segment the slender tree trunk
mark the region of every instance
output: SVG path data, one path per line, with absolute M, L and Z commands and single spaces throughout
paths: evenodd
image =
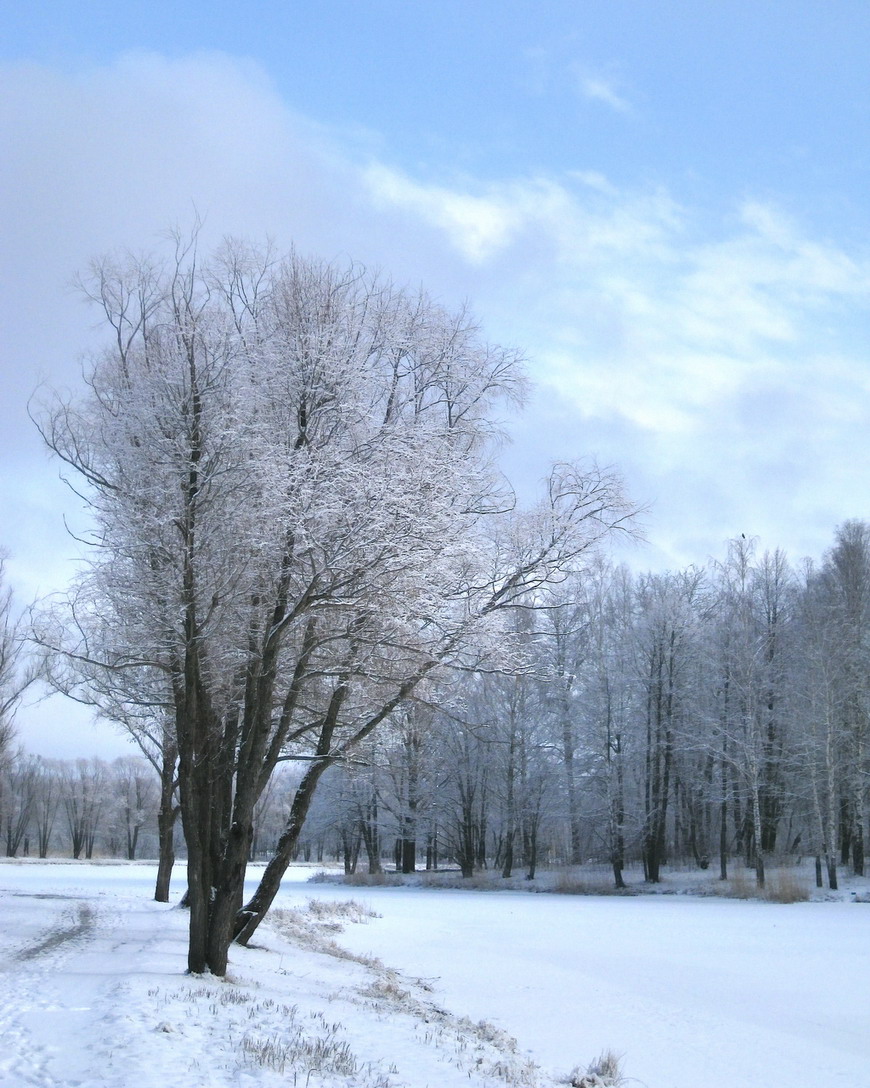
M 161 806 L 158 816 L 158 869 L 154 897 L 157 902 L 168 902 L 172 874 L 175 860 L 174 841 L 174 828 L 178 813 L 178 807 L 170 807 L 168 812 Z
M 525 880 L 531 881 L 535 879 L 536 874 L 538 855 L 538 840 L 537 829 L 536 827 L 530 831 L 529 840 L 528 869 Z
M 504 839 L 504 850 L 502 870 L 502 877 L 506 879 L 511 877 L 514 861 L 514 842 L 516 831 L 515 793 L 515 774 L 516 730 L 512 719 L 509 739 L 508 752 L 508 759 L 506 771 L 505 828 Z M 573 829 L 572 831 L 572 854 L 573 852 Z
M 294 796 L 285 830 L 278 842 L 275 853 L 265 869 L 259 885 L 251 899 L 238 911 L 234 920 L 234 938 L 237 943 L 246 946 L 271 906 L 280 887 L 281 880 L 293 856 L 320 777 L 329 765 L 325 758 L 310 764 Z
M 438 832 L 437 825 L 433 825 L 427 836 L 426 859 L 426 871 L 437 870 L 439 865 L 438 844 Z
M 836 742 L 833 718 L 829 713 L 826 726 L 826 755 L 825 759 L 826 779 L 826 816 L 824 840 L 825 856 L 829 887 L 833 890 L 838 888 L 836 853 L 836 824 L 837 820 L 836 797 L 836 765 L 835 754 Z
M 754 830 L 753 829 L 754 863 L 757 887 L 765 888 L 765 864 L 760 832 L 761 826 L 761 813 L 759 784 L 756 776 L 753 776 L 753 783 L 752 798 Z
M 567 691 L 563 689 L 561 711 L 562 719 L 562 745 L 564 774 L 568 802 L 571 849 L 571 865 L 579 865 L 582 861 L 580 807 L 579 803 L 575 759 L 575 746 L 574 733 L 570 715 L 570 708 L 567 696 Z M 566 682 L 563 677 L 562 682 L 563 688 Z
M 616 766 L 616 787 L 614 819 L 614 828 L 615 834 L 613 862 L 615 886 L 619 889 L 625 888 L 623 875 L 625 863 L 625 839 L 624 835 L 625 815 L 624 786 L 624 770 L 622 754 L 621 735 L 617 735 Z
M 865 794 L 866 790 L 865 781 L 866 772 L 865 763 L 865 746 L 864 733 L 865 729 L 862 715 L 857 737 L 854 774 L 855 782 L 853 793 L 854 798 L 853 809 L 854 819 L 852 839 L 852 858 L 853 874 L 860 876 L 865 876 L 865 850 L 864 835 L 866 819 L 865 804 Z
M 625 886 L 623 877 L 624 859 L 624 843 L 623 834 L 624 812 L 621 734 L 613 732 L 611 702 L 608 688 L 606 719 L 606 753 L 609 829 L 609 849 L 615 887 L 622 890 Z
M 719 820 L 719 846 L 720 880 L 727 881 L 728 834 L 727 832 L 728 806 L 727 798 L 728 794 L 728 782 L 726 756 L 724 749 L 721 764 L 721 794 Z

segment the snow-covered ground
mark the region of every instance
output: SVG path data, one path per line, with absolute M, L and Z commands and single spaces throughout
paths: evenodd
M 312 870 L 292 869 L 279 898 L 285 912 L 258 932 L 255 949 L 232 949 L 229 981 L 186 976 L 186 914 L 150 900 L 155 870 L 149 865 L 44 864 L 0 863 L 0 1085 L 105 1085 L 111 1088 L 352 1085 L 361 1088 L 417 1088 L 566 1083 L 569 1071 L 609 1048 L 621 1056 L 627 1083 L 662 1088 L 784 1088 L 800 1084 L 870 1088 L 870 904 L 845 901 L 777 904 L 689 896 L 593 897 L 401 887 L 350 887 L 305 882 Z M 366 906 L 360 921 L 349 921 L 324 904 L 345 904 L 351 899 Z

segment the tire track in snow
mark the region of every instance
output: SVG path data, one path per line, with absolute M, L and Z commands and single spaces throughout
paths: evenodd
M 50 930 L 47 936 L 38 943 L 16 953 L 13 957 L 13 962 L 17 962 L 34 959 L 56 949 L 67 942 L 88 934 L 94 927 L 94 912 L 88 903 L 80 902 L 78 906 L 78 921 L 70 927 L 62 930 Z

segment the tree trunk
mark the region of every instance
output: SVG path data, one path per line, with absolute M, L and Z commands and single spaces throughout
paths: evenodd
M 506 795 L 504 819 L 505 828 L 504 839 L 504 850 L 502 870 L 502 877 L 506 879 L 511 877 L 514 860 L 514 843 L 516 831 L 515 780 L 515 761 L 517 741 L 516 729 L 512 713 L 508 752 L 508 758 L 506 770 Z M 566 758 L 570 747 L 566 744 L 565 750 Z M 569 807 L 571 798 L 569 782 Z M 568 770 L 566 765 L 566 775 Z
M 567 793 L 571 848 L 570 860 L 572 865 L 579 865 L 582 861 L 580 810 L 578 795 L 577 778 L 575 762 L 575 744 L 567 692 L 563 685 L 567 682 L 562 678 L 562 705 L 561 709 L 562 721 L 562 748 L 565 783 Z
M 623 877 L 624 861 L 624 775 L 622 761 L 622 735 L 618 732 L 614 733 L 613 726 L 610 693 L 608 689 L 606 720 L 606 750 L 609 832 L 610 859 L 616 888 L 622 890 L 625 886 Z
M 534 835 L 531 841 L 528 862 L 528 868 L 525 880 L 532 881 L 536 878 L 537 858 L 537 835 Z
M 720 805 L 719 840 L 720 880 L 727 881 L 727 858 L 728 854 L 727 813 L 728 806 L 727 797 L 727 769 L 724 751 L 721 766 L 721 779 L 722 791 Z
M 378 819 L 378 799 L 376 789 L 373 785 L 371 794 L 360 819 L 360 832 L 367 856 L 369 874 L 377 874 L 382 871 L 380 857 L 381 846 Z
M 426 867 L 427 871 L 438 869 L 439 861 L 437 835 L 437 826 L 431 829 L 427 835 L 426 852 Z

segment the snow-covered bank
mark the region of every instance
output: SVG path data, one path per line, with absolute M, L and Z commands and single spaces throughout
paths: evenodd
M 452 1086 L 507 1082 L 474 1072 L 496 1067 L 502 1051 L 519 1077 L 525 1055 L 545 1069 L 539 1083 L 551 1084 L 608 1047 L 621 1055 L 629 1083 L 661 1088 L 773 1088 L 814 1083 L 870 1088 L 870 1016 L 866 1002 L 870 939 L 870 906 L 862 903 L 800 903 L 788 905 L 688 897 L 551 896 L 397 887 L 358 888 L 303 883 L 312 870 L 291 870 L 279 906 L 302 911 L 308 901 L 360 901 L 379 916 L 348 926 L 333 939 L 356 955 L 373 955 L 411 979 L 299 947 L 279 928 L 261 929 L 254 949 L 232 951 L 232 983 L 184 977 L 186 915 L 150 901 L 154 871 L 147 866 L 0 865 L 0 909 L 3 1003 L 0 1084 L 51 1085 L 249 1085 L 294 1084 L 292 1071 L 277 1069 L 280 1039 L 330 1040 L 356 1062 L 356 1073 L 311 1074 L 308 1084 Z M 480 1019 L 518 1038 L 520 1053 L 512 1056 L 497 1033 L 471 1030 Z M 400 1010 L 428 1002 L 442 1011 L 428 1022 Z M 299 1086 L 308 1078 L 302 1054 L 295 1073 Z M 269 1057 L 270 1044 L 276 1067 L 257 1063 Z

